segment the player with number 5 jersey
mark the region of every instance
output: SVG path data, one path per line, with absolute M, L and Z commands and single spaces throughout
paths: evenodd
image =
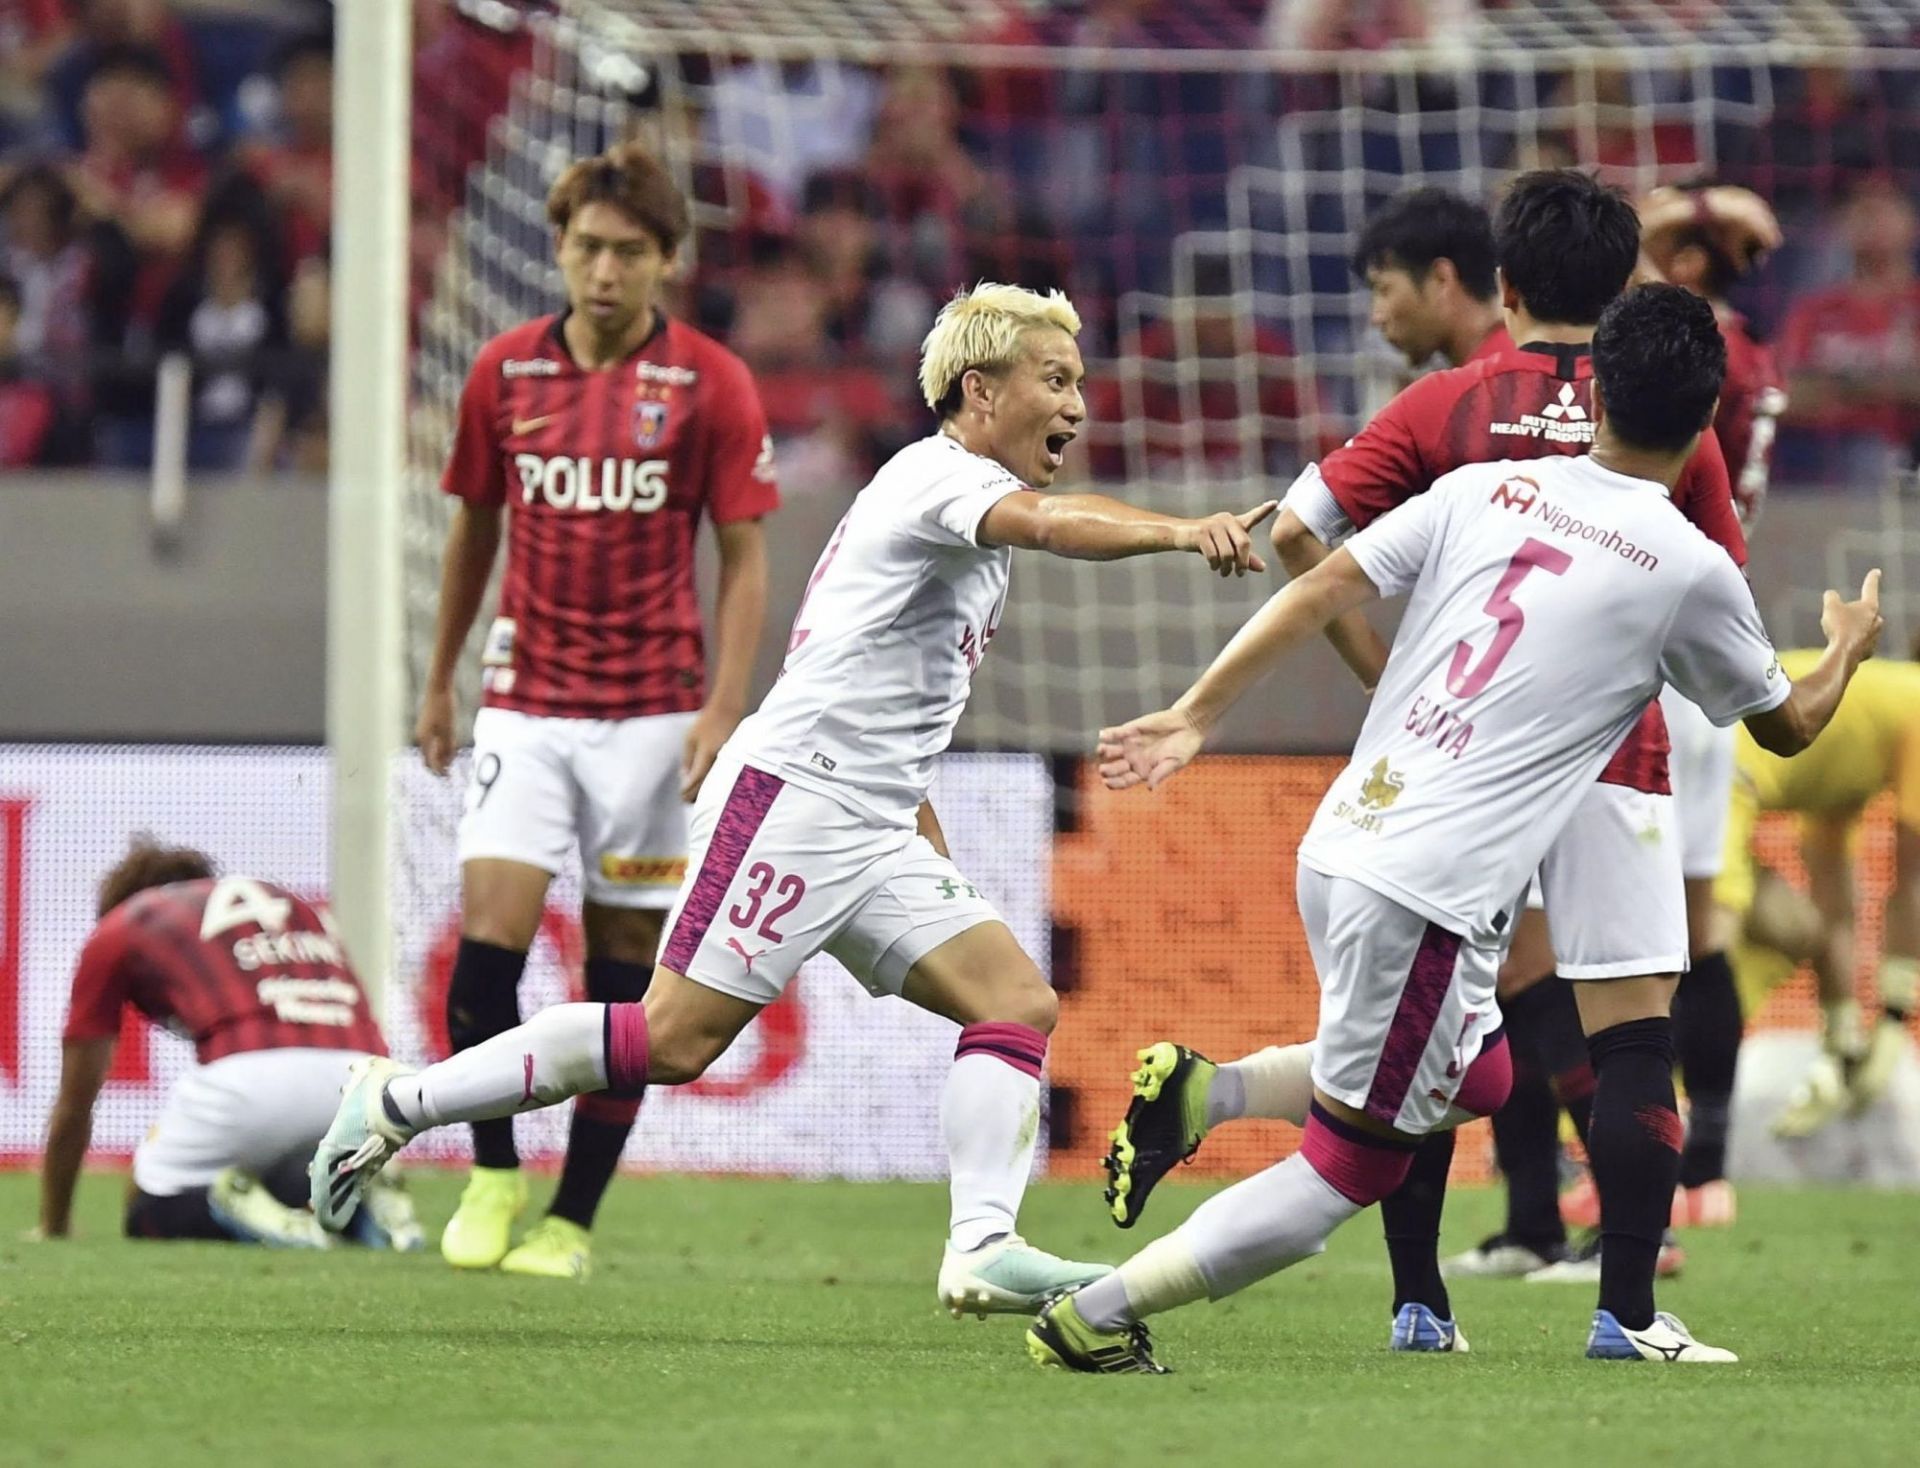
M 1040 1362 L 1083 1370 L 1161 1371 L 1143 1331 L 1146 1316 L 1202 1298 L 1218 1299 L 1321 1252 L 1334 1229 L 1402 1186 L 1420 1138 L 1500 1105 L 1512 1077 L 1505 1046 L 1484 1046 L 1499 1022 L 1494 987 L 1500 948 L 1525 884 L 1607 760 L 1663 683 L 1671 681 L 1721 725 L 1743 720 L 1761 746 L 1788 756 L 1806 747 L 1827 723 L 1880 630 L 1877 571 L 1853 605 L 1826 594 L 1827 652 L 1797 684 L 1782 673 L 1743 577 L 1730 559 L 1675 509 L 1671 492 L 1710 421 L 1726 354 L 1710 306 L 1673 285 L 1631 290 L 1603 314 L 1594 336 L 1593 454 L 1462 467 L 1378 520 L 1267 603 L 1174 707 L 1100 733 L 1101 774 L 1110 788 L 1159 787 L 1191 761 L 1229 708 L 1287 653 L 1375 596 L 1411 595 L 1351 761 L 1326 794 L 1298 851 L 1297 896 L 1322 993 L 1301 1151 L 1205 1202 L 1186 1222 L 1104 1278 L 1046 1308 L 1028 1336 Z M 1598 1095 L 1591 1134 L 1595 1170 L 1653 1168 L 1678 1139 L 1670 1069 L 1649 1059 L 1637 1068 L 1643 1092 L 1614 1116 Z M 1669 1314 L 1623 1323 L 1604 1308 L 1596 1312 L 1587 1355 L 1607 1359 L 1727 1362 L 1735 1355 L 1697 1341 Z
M 936 757 L 946 748 L 1004 608 L 1014 548 L 1096 561 L 1157 552 L 1195 552 L 1223 576 L 1265 570 L 1249 534 L 1276 506 L 1184 521 L 1093 494 L 1046 495 L 1084 418 L 1078 317 L 1064 295 L 984 283 L 944 306 L 924 343 L 919 384 L 939 431 L 899 452 L 859 495 L 822 552 L 793 630 L 783 678 L 723 750 L 694 809 L 689 875 L 667 923 L 661 962 L 643 1003 L 557 1005 L 520 1028 L 417 1074 L 371 1062 L 313 1163 L 313 1201 L 325 1225 L 342 1216 L 383 1161 L 424 1127 L 506 1115 L 582 1093 L 626 1095 L 699 1077 L 812 955 L 829 953 L 874 995 L 897 995 L 960 1026 L 954 1063 L 939 1101 L 951 1181 L 951 1213 L 936 1292 L 953 1314 L 1022 1311 L 1106 1271 L 1030 1247 L 1016 1231 L 1039 1123 L 1040 1077 L 1058 1007 L 1052 988 L 983 895 L 955 866 L 928 798 Z

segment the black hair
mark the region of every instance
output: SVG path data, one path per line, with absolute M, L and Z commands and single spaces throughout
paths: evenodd
M 1494 224 L 1497 264 L 1531 316 L 1542 322 L 1571 325 L 1592 325 L 1625 287 L 1639 258 L 1639 220 L 1625 194 L 1576 169 L 1529 171 L 1517 178 L 1500 205 Z
M 155 47 L 134 43 L 118 43 L 100 47 L 88 72 L 88 81 L 110 74 L 129 75 L 171 92 L 174 85 L 174 77 L 163 53 Z
M 1438 187 L 1421 187 L 1397 195 L 1365 219 L 1350 260 L 1353 273 L 1364 282 L 1371 269 L 1403 268 L 1417 282 L 1423 282 L 1437 259 L 1451 260 L 1464 288 L 1477 300 L 1488 301 L 1495 296 L 1495 250 L 1491 220 L 1482 205 Z
M 1671 451 L 1682 448 L 1711 422 L 1726 369 L 1726 345 L 1710 303 L 1703 297 L 1670 283 L 1637 286 L 1612 302 L 1600 317 L 1591 346 L 1594 377 L 1603 399 L 1605 419 L 1621 442 L 1642 450 Z
M 23 300 L 21 289 L 17 281 L 10 275 L 0 271 L 0 304 L 9 307 L 18 314 L 22 306 Z

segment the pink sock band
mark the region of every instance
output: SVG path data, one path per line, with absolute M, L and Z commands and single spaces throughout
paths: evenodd
M 605 1091 L 584 1093 L 575 1099 L 575 1116 L 612 1125 L 632 1125 L 637 1117 L 641 1103 L 638 1096 L 620 1096 Z
M 637 1099 L 646 1086 L 648 1065 L 648 1030 L 643 1002 L 610 1003 L 606 1008 L 605 1059 L 608 1084 L 606 1094 L 618 1098 Z
M 1394 1191 L 1407 1176 L 1412 1158 L 1412 1149 L 1380 1139 L 1376 1140 L 1326 1115 L 1316 1102 L 1304 1128 L 1301 1151 L 1310 1166 L 1334 1189 L 1360 1207 L 1370 1206 Z
M 1048 1040 L 1045 1034 L 1029 1026 L 1010 1022 L 993 1022 L 970 1025 L 962 1029 L 955 1052 L 956 1060 L 975 1054 L 989 1055 L 1036 1079 L 1040 1074 L 1046 1056 Z
M 1491 1043 L 1483 1046 L 1479 1054 L 1467 1069 L 1454 1099 L 1455 1106 L 1479 1116 L 1488 1116 L 1505 1104 L 1512 1087 L 1513 1077 L 1512 1052 L 1502 1031 L 1495 1035 Z

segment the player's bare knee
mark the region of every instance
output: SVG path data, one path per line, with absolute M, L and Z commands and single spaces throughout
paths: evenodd
M 665 914 L 659 910 L 619 908 L 589 903 L 583 907 L 583 927 L 588 957 L 638 965 L 651 965 L 656 959 Z

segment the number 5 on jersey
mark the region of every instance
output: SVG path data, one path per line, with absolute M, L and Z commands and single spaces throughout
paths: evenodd
M 1564 550 L 1529 537 L 1514 553 L 1483 609 L 1498 624 L 1492 641 L 1477 667 L 1470 667 L 1475 651 L 1465 639 L 1457 642 L 1447 677 L 1447 688 L 1456 698 L 1469 699 L 1485 689 L 1523 632 L 1525 621 L 1524 611 L 1511 597 L 1528 574 L 1537 569 L 1556 576 L 1562 575 L 1573 565 L 1573 557 Z

